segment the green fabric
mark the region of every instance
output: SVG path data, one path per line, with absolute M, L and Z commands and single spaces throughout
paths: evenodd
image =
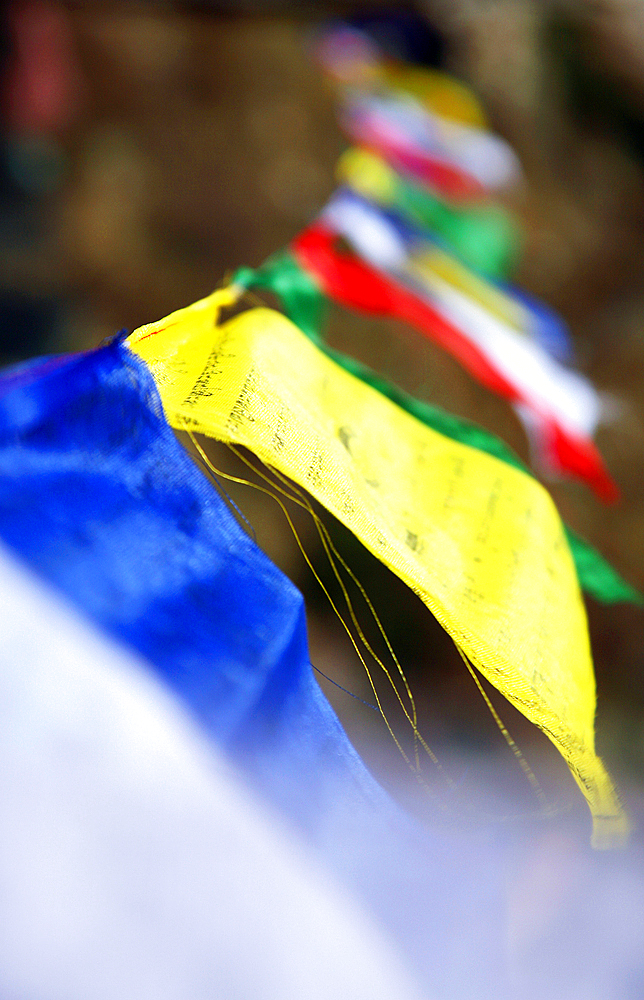
M 585 592 L 602 603 L 630 602 L 639 605 L 644 605 L 644 596 L 622 578 L 613 568 L 589 543 L 564 525 L 575 563 L 580 584 Z
M 397 176 L 395 180 L 392 207 L 413 221 L 438 233 L 463 261 L 475 269 L 493 278 L 504 279 L 509 276 L 519 255 L 520 245 L 519 229 L 508 212 L 499 206 L 477 206 L 466 209 L 453 208 L 427 191 Z
M 233 276 L 232 283 L 248 288 L 252 287 L 270 291 L 279 298 L 288 317 L 317 345 L 326 350 L 320 331 L 323 327 L 328 309 L 328 301 L 308 274 L 299 265 L 290 253 L 283 251 L 273 255 L 257 270 L 245 267 L 238 269 Z
M 416 398 L 392 384 L 359 361 L 326 345 L 320 334 L 321 323 L 327 308 L 327 300 L 314 281 L 299 265 L 289 251 L 281 251 L 268 259 L 259 269 L 241 268 L 233 275 L 232 282 L 245 288 L 258 288 L 271 291 L 280 298 L 287 316 L 341 367 L 371 386 L 422 422 L 443 435 L 488 453 L 532 476 L 531 471 L 500 438 L 481 427 Z M 565 525 L 566 533 L 574 559 L 581 587 L 587 594 L 604 603 L 630 602 L 644 605 L 644 597 L 621 577 L 591 545 Z

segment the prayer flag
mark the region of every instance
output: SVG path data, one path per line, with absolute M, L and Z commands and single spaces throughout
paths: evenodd
M 305 488 L 353 532 L 365 546 L 416 591 L 474 666 L 553 741 L 568 763 L 592 810 L 595 846 L 607 846 L 622 840 L 628 827 L 611 782 L 594 750 L 595 690 L 586 621 L 572 558 L 556 510 L 547 492 L 530 477 L 503 462 L 439 435 L 335 364 L 282 315 L 266 309 L 252 309 L 218 326 L 219 309 L 234 302 L 240 291 L 232 287 L 137 331 L 126 342 L 149 366 L 158 385 L 167 418 L 173 426 L 249 447 L 259 458 Z
M 384 57 L 378 45 L 368 33 L 346 24 L 326 30 L 317 41 L 315 52 L 325 72 L 337 85 L 401 92 L 415 98 L 432 111 L 446 118 L 482 129 L 487 127 L 486 116 L 480 103 L 470 88 L 444 71 L 425 66 L 414 65 Z
M 501 188 L 517 181 L 521 174 L 519 162 L 511 147 L 503 140 L 491 133 L 457 122 L 444 119 L 424 108 L 411 97 L 404 98 L 392 93 L 380 95 L 351 89 L 344 93 L 340 113 L 340 125 L 354 143 L 376 151 L 396 168 L 441 191 L 444 195 L 455 199 L 480 198 L 489 190 Z
M 468 205 L 453 205 L 428 189 L 396 173 L 383 158 L 365 149 L 351 148 L 342 155 L 335 170 L 339 182 L 384 208 L 393 210 L 411 223 L 423 228 L 427 236 L 442 241 L 462 260 L 476 270 L 493 278 L 507 277 L 515 263 L 519 253 L 520 237 L 518 225 L 509 212 L 499 205 L 487 201 Z
M 395 942 L 432 995 L 458 996 L 463 981 L 481 997 L 494 996 L 502 964 L 502 886 L 479 861 L 488 840 L 476 833 L 459 835 L 457 848 L 445 829 L 423 829 L 401 811 L 368 773 L 315 680 L 309 662 L 302 596 L 242 529 L 216 487 L 197 468 L 168 426 L 150 370 L 121 338 L 86 354 L 49 359 L 15 369 L 0 380 L 0 539 L 108 638 L 129 649 L 166 689 L 166 703 L 177 698 L 177 715 L 187 709 L 218 756 L 225 753 L 267 804 L 295 825 L 331 871 Z M 16 725 L 25 719 L 20 738 L 33 745 L 28 713 L 16 720 L 7 703 L 44 679 L 54 685 L 47 661 L 31 662 L 38 622 L 19 662 L 24 685 L 11 684 L 1 705 L 12 725 L 7 741 L 14 760 Z M 83 727 L 83 688 L 65 686 L 71 671 L 62 670 L 59 684 L 71 731 Z M 143 790 L 137 777 L 130 787 L 130 802 L 153 799 L 161 762 L 155 759 Z M 70 743 L 56 743 L 53 789 L 64 786 Z M 122 742 L 111 748 L 106 734 L 105 755 L 93 768 L 99 781 L 124 750 Z M 92 809 L 80 819 L 74 799 L 70 810 L 88 843 L 109 846 L 110 838 L 91 840 Z M 64 654 L 66 627 L 53 624 L 52 665 Z M 213 824 L 203 814 L 186 850 L 204 842 Z M 218 841 L 213 837 L 207 872 L 221 871 L 229 859 L 216 856 Z M 214 335 L 212 308 L 196 305 L 196 311 Z M 185 758 L 178 746 L 169 761 L 168 781 Z M 99 641 L 92 636 L 85 653 L 100 662 Z M 92 688 L 96 675 L 89 663 L 81 672 Z M 12 620 L 11 637 L 25 616 L 19 611 Z M 252 824 L 240 828 L 240 840 L 252 836 Z M 146 748 L 147 729 L 138 732 L 140 750 Z M 31 702 L 52 711 L 51 698 Z M 219 295 L 214 302 L 233 301 L 234 295 Z M 195 362 L 201 357 L 199 341 L 194 343 Z M 51 855 L 45 852 L 45 870 L 50 873 Z M 4 656 L 10 658 L 9 639 L 5 635 Z M 188 815 L 194 815 L 194 799 L 187 803 Z M 130 710 L 128 734 L 135 736 Z M 480 912 L 496 916 L 481 923 Z M 33 723 L 47 725 L 47 713 Z M 53 878 L 68 870 L 62 862 Z M 244 906 L 239 895 L 230 906 Z M 162 815 L 179 817 L 170 807 Z

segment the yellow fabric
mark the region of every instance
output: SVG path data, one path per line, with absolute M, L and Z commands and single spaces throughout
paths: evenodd
M 336 178 L 340 183 L 349 185 L 356 191 L 366 198 L 390 204 L 395 199 L 397 176 L 391 167 L 380 157 L 364 149 L 357 147 L 351 147 L 342 154 L 336 166 Z
M 595 686 L 586 620 L 574 566 L 558 515 L 548 493 L 531 477 L 492 456 L 438 434 L 327 358 L 283 315 L 268 309 L 252 309 L 218 325 L 219 309 L 235 301 L 236 289 L 229 288 L 132 334 L 127 345 L 152 369 L 170 425 L 249 447 L 265 464 L 274 467 L 310 492 L 418 595 L 482 674 L 532 721 L 542 728 L 562 753 L 588 801 L 594 820 L 593 843 L 607 847 L 625 838 L 628 826 L 611 782 L 594 750 Z
M 410 264 L 410 271 L 420 279 L 431 278 L 432 273 L 437 275 L 482 306 L 495 316 L 521 333 L 525 331 L 527 313 L 525 307 L 501 289 L 480 276 L 453 256 L 436 246 L 414 256 Z
M 403 63 L 387 62 L 382 65 L 379 76 L 382 83 L 388 87 L 405 91 L 424 103 L 429 109 L 446 118 L 481 129 L 488 129 L 486 117 L 481 105 L 471 90 L 454 78 L 440 71 L 425 67 L 413 67 Z

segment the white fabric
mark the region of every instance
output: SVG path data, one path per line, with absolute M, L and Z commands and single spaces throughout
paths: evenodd
M 408 261 L 407 243 L 385 216 L 365 201 L 340 192 L 333 196 L 321 214 L 322 220 L 336 232 L 346 237 L 358 253 L 373 266 L 379 269 L 392 271 L 404 268 Z
M 498 136 L 466 124 L 449 120 L 430 110 L 412 96 L 391 94 L 380 96 L 354 89 L 345 95 L 345 112 L 341 119 L 354 139 L 360 139 L 363 127 L 390 142 L 403 147 L 411 153 L 430 153 L 446 165 L 452 165 L 468 173 L 486 188 L 498 188 L 521 178 L 521 166 L 511 146 Z
M 591 383 L 581 375 L 563 367 L 534 341 L 521 334 L 427 268 L 422 270 L 422 280 L 426 293 L 430 294 L 432 303 L 445 319 L 464 333 L 483 352 L 490 362 L 520 393 L 523 398 L 537 413 L 556 420 L 564 429 L 579 436 L 592 437 L 600 418 L 602 401 Z
M 108 640 L 0 549 L 0 996 L 5 1000 L 233 1000 L 331 1000 L 410 1000 L 418 996 L 396 954 L 358 906 L 321 871 L 300 842 L 256 800 L 160 683 L 131 655 Z
M 321 217 L 330 228 L 347 239 L 369 264 L 412 289 L 482 352 L 496 371 L 515 387 L 526 405 L 533 411 L 533 419 L 553 419 L 565 430 L 577 436 L 592 437 L 601 416 L 601 399 L 592 384 L 580 374 L 563 367 L 536 342 L 518 331 L 442 278 L 428 266 L 415 263 L 401 235 L 383 213 L 367 202 L 341 192 L 331 199 Z

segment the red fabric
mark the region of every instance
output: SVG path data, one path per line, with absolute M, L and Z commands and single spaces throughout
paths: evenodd
M 354 122 L 350 120 L 343 126 L 351 140 L 383 157 L 395 170 L 411 175 L 420 182 L 432 188 L 447 198 L 456 201 L 485 199 L 487 192 L 483 185 L 466 171 L 425 151 L 414 149 L 407 143 L 385 137 L 378 131 L 365 122 Z
M 523 403 L 533 408 L 510 382 L 491 364 L 482 351 L 457 328 L 444 319 L 432 306 L 395 279 L 381 274 L 353 253 L 337 247 L 337 236 L 321 222 L 316 222 L 301 233 L 291 245 L 291 251 L 301 267 L 315 277 L 325 295 L 343 305 L 367 313 L 404 320 L 456 358 L 476 380 L 511 403 Z M 619 498 L 618 490 L 605 468 L 599 454 L 592 441 L 569 433 L 548 416 L 540 415 L 547 426 L 547 450 L 554 466 L 569 474 L 584 480 L 602 500 L 610 502 Z
M 550 421 L 549 428 L 551 435 L 550 446 L 560 469 L 568 474 L 584 481 L 604 503 L 614 503 L 620 499 L 620 491 L 608 472 L 593 441 L 585 438 L 576 437 L 562 430 L 558 424 Z
M 70 15 L 63 4 L 46 0 L 16 0 L 8 5 L 6 15 L 11 47 L 2 97 L 4 118 L 11 129 L 20 134 L 57 134 L 71 125 L 76 117 L 80 106 L 80 73 L 72 32 Z
M 442 318 L 439 313 L 400 283 L 383 276 L 352 253 L 339 251 L 335 246 L 336 235 L 317 222 L 302 232 L 291 245 L 291 250 L 301 266 L 316 277 L 326 295 L 346 306 L 365 312 L 405 320 L 424 333 L 459 360 L 482 384 L 511 401 L 517 401 L 518 397 L 514 387 L 490 365 L 484 354 L 455 327 Z

